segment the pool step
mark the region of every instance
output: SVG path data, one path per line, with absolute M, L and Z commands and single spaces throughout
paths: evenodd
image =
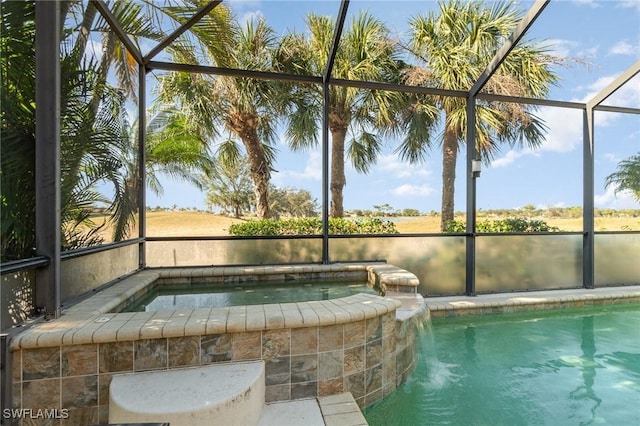
M 173 426 L 223 425 L 228 426 L 278 426 L 293 425 L 316 426 L 357 426 L 368 425 L 351 393 L 347 392 L 341 394 L 314 398 L 265 403 L 265 369 L 263 361 L 216 364 L 201 367 L 170 370 L 161 370 L 115 375 L 110 383 L 109 424 L 119 424 L 164 423 Z
M 259 421 L 257 426 L 278 426 L 293 425 L 316 426 L 326 426 L 317 400 L 313 399 L 301 399 L 297 400 L 268 403 L 264 405 Z
M 110 384 L 109 423 L 130 423 L 167 422 L 174 426 L 190 426 L 218 424 L 231 426 L 236 425 L 242 426 L 258 424 L 265 399 L 265 369 L 263 361 L 222 364 L 215 364 L 202 367 L 123 374 L 114 376 Z
M 350 392 L 343 393 L 320 397 L 317 399 L 321 410 L 325 426 L 369 426 L 358 405 Z

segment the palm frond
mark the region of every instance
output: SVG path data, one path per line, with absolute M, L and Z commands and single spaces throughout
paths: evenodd
M 228 138 L 221 142 L 217 149 L 216 153 L 216 157 L 222 164 L 229 165 L 233 165 L 241 159 L 243 154 L 241 148 L 234 138 Z
M 375 164 L 377 158 L 381 151 L 381 144 L 379 139 L 375 134 L 360 130 L 358 138 L 354 138 L 349 141 L 347 154 L 353 165 L 356 170 L 361 173 L 368 173 L 370 169 L 371 165 Z
M 619 162 L 617 167 L 617 171 L 609 175 L 605 179 L 605 187 L 609 187 L 613 186 L 615 194 L 625 191 L 630 191 L 637 202 L 640 202 L 640 154 L 637 154 Z

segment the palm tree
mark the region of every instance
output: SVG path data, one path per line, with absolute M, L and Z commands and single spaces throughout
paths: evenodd
M 619 162 L 617 167 L 617 171 L 606 177 L 605 182 L 605 187 L 614 186 L 616 193 L 627 190 L 631 192 L 635 200 L 640 202 L 640 154 L 637 154 Z
M 159 179 L 160 173 L 175 179 L 188 182 L 200 189 L 205 189 L 204 180 L 214 167 L 206 137 L 211 133 L 210 124 L 206 122 L 194 122 L 186 112 L 158 102 L 152 107 L 155 111 L 147 123 L 145 147 L 145 175 L 148 188 L 158 195 L 162 195 L 163 189 Z M 165 36 L 161 30 L 163 19 L 167 18 L 179 25 L 183 24 L 198 10 L 209 2 L 205 0 L 187 0 L 181 5 L 164 5 L 160 7 L 156 2 L 144 0 L 148 20 L 142 16 L 143 5 L 129 1 L 115 2 L 111 12 L 136 44 L 141 37 L 158 41 Z M 140 176 L 137 158 L 137 119 L 128 130 L 121 156 L 124 185 L 109 209 L 114 226 L 113 239 L 117 241 L 127 237 L 139 208 L 138 197 Z M 228 59 L 228 46 L 232 32 L 229 8 L 218 6 L 190 28 L 189 33 L 183 35 L 171 45 L 170 49 L 181 58 L 194 55 L 193 39 L 200 41 L 205 50 L 218 61 Z M 103 55 L 100 62 L 99 75 L 104 83 L 110 66 L 115 64 L 115 75 L 122 91 L 135 102 L 136 94 L 137 64 L 105 22 L 100 18 L 95 29 L 103 32 Z M 79 31 L 80 35 L 87 33 L 87 25 L 91 23 L 95 14 L 95 5 L 88 4 Z M 75 48 L 84 47 L 86 41 L 79 37 Z
M 35 51 L 34 47 L 35 33 L 35 6 L 26 2 L 4 2 L 0 3 L 2 16 L 0 35 L 0 69 L 1 128 L 2 154 L 0 158 L 0 218 L 2 262 L 31 257 L 35 243 L 35 110 L 33 103 L 35 96 Z
M 468 91 L 523 16 L 512 3 L 487 4 L 480 1 L 450 0 L 439 4 L 439 13 L 414 17 L 410 22 L 411 39 L 409 49 L 422 65 L 406 72 L 406 83 L 416 85 L 426 85 L 451 90 Z M 483 161 L 489 162 L 498 151 L 501 143 L 537 148 L 544 139 L 545 124 L 534 115 L 535 107 L 521 104 L 481 101 L 477 103 L 476 143 Z M 550 86 L 556 83 L 559 77 L 551 71 L 551 66 L 562 61 L 547 54 L 543 46 L 529 41 L 521 41 L 511 52 L 490 80 L 485 88 L 489 93 L 538 98 L 546 97 Z M 466 135 L 466 99 L 451 97 L 433 97 L 430 101 L 440 108 L 444 116 L 444 130 L 441 145 L 443 155 L 441 228 L 444 232 L 448 222 L 454 219 L 454 193 L 455 171 L 458 150 Z
M 159 87 L 159 97 L 162 102 L 168 103 L 177 102 L 179 108 L 189 116 L 189 120 L 198 124 L 209 139 L 217 136 L 223 138 L 217 150 L 219 157 L 222 161 L 236 161 L 242 154 L 241 142 L 249 160 L 249 173 L 253 182 L 256 201 L 256 214 L 259 219 L 270 217 L 268 197 L 268 189 L 275 152 L 273 145 L 275 133 L 274 127 L 279 115 L 277 84 L 269 81 L 239 77 L 199 75 L 173 72 L 161 77 Z M 272 29 L 262 20 L 248 22 L 246 27 L 233 32 L 233 48 L 228 48 L 229 58 L 217 58 L 217 65 L 230 68 L 265 71 L 272 68 L 273 48 L 275 41 Z M 194 63 L 199 61 L 187 49 L 173 50 L 174 57 Z
M 400 117 L 401 105 L 405 114 L 408 97 L 397 92 L 369 90 L 365 91 L 350 87 L 329 86 L 329 128 L 331 135 L 331 217 L 340 217 L 344 216 L 343 191 L 345 183 L 345 153 L 357 171 L 367 173 L 381 151 L 383 135 L 397 132 L 409 117 L 425 119 L 422 124 L 427 127 L 431 124 L 428 115 L 407 113 L 404 118 Z M 351 23 L 344 33 L 336 55 L 333 78 L 381 82 L 398 82 L 402 65 L 396 58 L 397 47 L 383 23 L 366 13 L 360 13 Z M 288 72 L 304 74 L 321 75 L 327 61 L 335 24 L 329 17 L 309 15 L 307 19 L 308 36 L 294 33 L 284 37 L 278 49 L 279 66 Z M 291 86 L 288 94 L 287 133 L 291 148 L 295 150 L 305 149 L 318 145 L 317 136 L 323 110 L 322 106 L 323 98 L 321 87 L 309 85 Z
M 240 218 L 243 212 L 248 212 L 251 208 L 251 200 L 253 196 L 252 184 L 249 174 L 249 163 L 247 157 L 243 157 L 236 160 L 232 160 L 222 161 L 211 175 L 207 193 L 206 202 L 207 207 L 211 209 L 214 206 L 219 206 L 223 208 L 226 213 L 230 209 L 236 218 Z
M 76 28 L 77 35 L 71 54 L 75 57 L 78 64 L 83 60 L 91 33 L 98 33 L 101 39 L 101 53 L 96 71 L 98 87 L 100 89 L 106 85 L 109 72 L 113 65 L 117 86 L 127 98 L 136 100 L 136 94 L 138 66 L 135 60 L 119 39 L 115 32 L 111 31 L 109 24 L 97 12 L 95 2 L 87 2 L 85 6 L 82 2 L 71 2 L 71 7 L 67 6 L 69 12 L 76 13 L 82 17 Z M 112 3 L 111 11 L 124 30 L 136 44 L 142 38 L 158 41 L 164 37 L 163 31 L 155 26 L 150 20 L 143 18 L 143 6 L 131 0 L 123 0 Z M 93 109 L 97 108 L 101 98 L 101 89 L 94 94 L 91 103 Z
M 207 142 L 201 138 L 199 134 L 188 126 L 186 115 L 170 106 L 157 105 L 152 115 L 146 122 L 145 159 L 145 175 L 147 187 L 157 195 L 162 195 L 163 189 L 160 179 L 160 174 L 189 183 L 200 189 L 205 189 L 207 177 L 215 167 Z M 124 188 L 118 203 L 113 205 L 110 210 L 114 224 L 113 240 L 118 241 L 127 237 L 139 208 L 140 174 L 138 164 L 138 120 L 129 127 L 127 142 L 121 154 Z
M 96 62 L 83 56 L 78 60 L 77 54 L 69 50 L 69 32 L 65 31 L 61 61 L 61 159 L 61 219 L 63 227 L 61 244 L 64 249 L 73 249 L 102 242 L 96 233 L 96 226 L 89 221 L 89 210 L 99 202 L 108 202 L 94 189 L 97 182 L 112 181 L 117 194 L 122 187 L 119 170 L 118 154 L 122 146 L 124 118 L 124 104 L 121 92 L 105 85 L 98 76 Z M 35 203 L 35 180 L 35 63 L 34 28 L 35 6 L 33 2 L 2 2 L 2 67 L 2 172 L 2 259 L 25 258 L 31 256 L 35 241 L 34 207 Z M 84 231 L 86 224 L 91 229 Z

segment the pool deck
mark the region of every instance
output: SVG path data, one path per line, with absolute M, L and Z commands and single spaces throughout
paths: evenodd
M 547 309 L 560 309 L 568 307 L 593 306 L 640 302 L 640 286 L 622 286 L 618 287 L 604 287 L 592 289 L 573 289 L 486 294 L 471 296 L 425 297 L 425 301 L 430 311 L 432 318 L 479 314 L 500 313 Z

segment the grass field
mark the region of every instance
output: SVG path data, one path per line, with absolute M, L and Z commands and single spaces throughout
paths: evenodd
M 228 231 L 230 224 L 242 222 L 243 220 L 208 213 L 191 211 L 162 211 L 162 212 L 147 212 L 147 236 L 151 237 L 184 236 L 220 236 L 229 235 Z M 421 216 L 412 218 L 404 218 L 396 223 L 397 230 L 401 233 L 438 233 L 440 228 L 439 217 Z M 640 217 L 615 217 L 613 218 L 595 218 L 595 231 L 640 230 Z M 545 220 L 549 225 L 558 227 L 561 231 L 582 231 L 582 218 L 555 218 Z M 101 234 L 105 241 L 111 241 L 110 229 L 104 229 Z M 135 237 L 138 232 L 136 227 L 130 235 Z M 94 220 L 99 223 L 102 219 L 98 217 Z M 464 221 L 464 216 L 456 219 Z

